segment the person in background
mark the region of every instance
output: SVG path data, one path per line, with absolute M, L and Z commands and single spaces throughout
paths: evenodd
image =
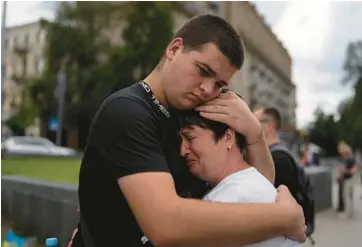
M 275 166 L 275 187 L 282 185 L 287 186 L 291 193 L 298 203 L 298 204 L 302 206 L 304 212 L 305 220 L 307 226 L 306 233 L 312 244 L 315 243 L 311 235 L 312 235 L 315 229 L 315 221 L 314 198 L 313 187 L 309 177 L 308 177 L 298 159 L 282 142 L 278 133 L 282 125 L 281 114 L 275 107 L 268 107 L 254 111 L 255 115 L 262 124 Z
M 276 188 L 281 185 L 287 186 L 293 196 L 296 196 L 298 192 L 298 187 L 295 176 L 296 176 L 293 161 L 289 155 L 282 151 L 272 151 L 271 154 L 274 162 L 275 168 L 275 180 L 274 184 Z M 281 114 L 276 108 L 272 107 L 268 107 L 255 110 L 254 114 L 262 125 L 264 130 L 269 149 L 271 149 L 276 145 L 282 144 L 278 132 L 280 130 L 282 123 Z
M 351 147 L 342 140 L 338 145 L 338 151 L 343 161 L 343 165 L 338 171 L 338 175 L 337 179 L 339 180 L 340 186 L 339 204 L 338 209 L 339 215 L 338 213 L 339 218 L 344 219 L 351 219 L 353 216 L 353 189 L 354 183 L 353 179 L 354 175 L 358 172 L 358 168 L 355 161 Z

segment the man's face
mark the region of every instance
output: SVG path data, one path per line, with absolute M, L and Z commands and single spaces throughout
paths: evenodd
M 254 110 L 254 114 L 259 121 L 262 125 L 265 133 L 266 135 L 267 138 L 268 136 L 268 134 L 274 131 L 274 123 L 273 119 L 268 116 L 264 114 L 264 110 L 263 109 L 259 109 L 255 111 Z
M 166 50 L 164 65 L 162 71 L 162 77 L 165 94 L 170 105 L 180 110 L 193 108 L 198 105 L 217 97 L 220 93 L 221 88 L 228 85 L 232 76 L 237 70 L 215 45 L 211 43 L 206 44 L 198 51 L 185 51 L 182 42 L 182 38 L 175 38 Z
M 219 176 L 223 168 L 221 164 L 226 164 L 229 153 L 227 150 L 227 145 L 230 145 L 227 140 L 223 136 L 219 141 L 215 141 L 213 132 L 211 130 L 198 127 L 199 126 L 193 126 L 181 129 L 180 132 L 182 143 L 181 141 L 180 152 L 181 156 L 185 158 L 190 172 L 194 175 L 205 181 L 213 183 Z

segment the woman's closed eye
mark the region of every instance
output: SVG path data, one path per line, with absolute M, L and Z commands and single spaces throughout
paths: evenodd
M 195 136 L 190 135 L 186 135 L 185 137 L 187 140 L 191 140 L 195 139 Z

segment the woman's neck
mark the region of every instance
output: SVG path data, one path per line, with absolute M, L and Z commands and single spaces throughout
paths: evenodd
M 225 166 L 225 169 L 222 171 L 214 182 L 213 184 L 216 186 L 218 184 L 224 179 L 234 173 L 250 168 L 250 165 L 245 162 L 240 154 L 232 154 L 229 156 L 230 158 L 228 161 L 221 165 Z M 239 149 L 238 152 L 240 152 Z

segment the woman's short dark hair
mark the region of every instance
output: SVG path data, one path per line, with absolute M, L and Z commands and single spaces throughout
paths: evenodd
M 183 128 L 187 128 L 193 126 L 197 126 L 201 128 L 208 129 L 212 131 L 214 135 L 215 142 L 218 142 L 226 133 L 226 132 L 230 127 L 223 123 L 207 119 L 203 117 L 197 112 L 194 110 L 184 110 L 186 111 L 181 111 L 176 114 L 178 116 L 173 116 L 175 119 L 174 123 L 177 131 Z M 238 148 L 242 151 L 244 150 L 246 143 L 245 137 L 239 133 L 235 131 L 235 135 Z

